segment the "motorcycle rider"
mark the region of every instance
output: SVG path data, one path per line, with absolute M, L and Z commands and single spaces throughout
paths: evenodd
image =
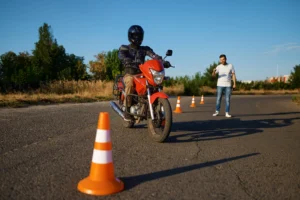
M 134 92 L 134 86 L 133 82 L 134 78 L 133 76 L 140 73 L 139 65 L 145 63 L 145 57 L 148 56 L 154 59 L 158 60 L 162 60 L 162 57 L 156 54 L 150 47 L 146 46 L 141 46 L 144 36 L 144 31 L 142 27 L 138 25 L 132 25 L 128 31 L 128 39 L 130 43 L 129 45 L 120 45 L 118 56 L 122 63 L 125 68 L 125 74 L 124 78 L 125 88 L 126 99 L 124 101 L 124 105 L 127 111 L 125 112 L 124 119 L 126 121 L 131 121 L 132 119 L 131 115 L 127 113 L 130 112 L 131 102 L 132 99 L 131 96 L 126 96 Z M 165 60 L 164 65 L 167 68 L 171 66 L 169 62 Z

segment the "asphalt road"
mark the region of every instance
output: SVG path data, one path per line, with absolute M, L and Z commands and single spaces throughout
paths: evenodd
M 196 98 L 197 108 L 189 108 L 191 97 L 182 98 L 181 104 L 184 114 L 173 114 L 174 122 L 171 135 L 168 142 L 161 144 L 152 142 L 148 136 L 147 127 L 142 124 L 132 129 L 126 129 L 122 127 L 121 119 L 112 111 L 107 102 L 82 104 L 71 104 L 44 106 L 37 106 L 15 109 L 0 109 L 0 130 L 1 134 L 0 149 L 0 200 L 13 199 L 47 199 L 51 200 L 70 199 L 186 199 L 260 199 L 300 199 L 300 108 L 291 102 L 291 96 L 232 96 L 232 113 L 234 117 L 230 119 L 224 118 L 224 103 L 222 106 L 221 117 L 212 117 L 215 105 L 215 97 L 206 97 L 204 105 L 199 105 L 200 98 Z M 123 180 L 125 185 L 125 190 L 120 193 L 105 197 L 95 197 L 83 194 L 77 191 L 77 183 L 88 175 L 90 166 L 99 112 L 109 112 L 112 128 L 113 158 L 116 176 Z M 171 98 L 171 103 L 174 111 L 176 103 L 176 98 Z

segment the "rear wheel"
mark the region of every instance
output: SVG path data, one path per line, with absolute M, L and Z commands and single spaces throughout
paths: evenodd
M 148 119 L 148 131 L 150 135 L 151 138 L 156 142 L 164 142 L 168 137 L 170 133 L 172 125 L 172 112 L 170 104 L 168 100 L 169 99 L 159 98 L 154 102 L 153 106 L 154 118 L 153 122 L 151 118 Z

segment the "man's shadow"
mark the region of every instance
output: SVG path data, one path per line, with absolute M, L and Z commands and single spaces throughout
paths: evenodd
M 256 116 L 273 116 L 284 115 L 299 114 L 300 114 L 300 112 L 280 112 L 278 113 L 272 113 L 260 114 L 262 113 L 258 114 L 243 114 L 235 116 L 236 117 L 241 117 Z
M 222 139 L 245 136 L 258 133 L 262 133 L 264 128 L 277 128 L 284 127 L 292 125 L 294 120 L 299 120 L 300 117 L 293 118 L 272 119 L 246 120 L 241 120 L 237 118 L 229 119 L 215 120 L 199 121 L 177 122 L 173 123 L 172 132 L 169 138 L 167 142 L 172 143 L 190 142 Z M 186 133 L 177 135 L 172 134 L 172 133 L 179 131 L 182 132 L 187 131 L 190 133 Z

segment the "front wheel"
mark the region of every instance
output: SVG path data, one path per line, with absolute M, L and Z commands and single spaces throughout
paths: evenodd
M 160 98 L 158 98 L 153 104 L 154 119 L 153 122 L 151 118 L 148 119 L 148 131 L 150 135 L 151 138 L 156 142 L 164 142 L 168 137 L 170 133 L 172 126 L 172 110 L 169 102 L 168 99 Z
M 134 121 L 127 121 L 123 120 L 123 126 L 126 128 L 133 128 L 134 124 Z

